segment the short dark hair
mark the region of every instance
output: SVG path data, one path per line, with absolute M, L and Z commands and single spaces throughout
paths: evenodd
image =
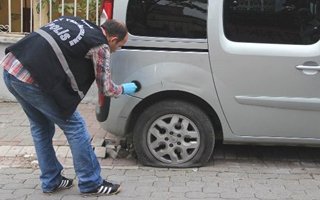
M 110 36 L 117 37 L 118 39 L 118 41 L 122 41 L 126 36 L 128 32 L 128 30 L 125 24 L 123 24 L 115 20 L 111 20 L 113 19 L 109 20 L 108 20 L 101 25 L 101 27 L 105 30 L 109 37 Z

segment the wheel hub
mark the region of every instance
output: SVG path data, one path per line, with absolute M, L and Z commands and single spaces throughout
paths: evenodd
M 182 163 L 186 162 L 190 160 L 194 157 L 198 150 L 200 145 L 200 134 L 198 129 L 194 123 L 189 119 L 184 116 L 177 114 L 169 114 L 158 118 L 154 122 L 150 127 L 148 131 L 147 137 L 147 141 L 148 147 L 153 156 L 160 161 L 167 163 L 173 164 L 178 163 Z

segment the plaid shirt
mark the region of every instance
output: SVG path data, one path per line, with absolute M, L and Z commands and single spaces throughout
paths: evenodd
M 107 96 L 116 97 L 120 96 L 122 93 L 122 85 L 117 85 L 113 82 L 111 78 L 110 61 L 110 50 L 108 45 L 104 44 L 97 47 L 90 49 L 85 58 L 91 59 L 93 62 L 95 70 L 95 75 L 99 93 L 102 93 Z M 22 64 L 15 57 L 12 53 L 8 53 L 3 59 L 0 63 L 0 65 L 12 75 L 21 81 L 27 83 L 31 84 L 35 82 L 28 70 L 22 66 Z
M 30 74 L 22 65 L 15 57 L 12 53 L 8 53 L 3 59 L 0 65 L 2 65 L 4 69 L 14 76 L 19 80 L 23 82 L 31 84 L 35 82 L 34 81 Z

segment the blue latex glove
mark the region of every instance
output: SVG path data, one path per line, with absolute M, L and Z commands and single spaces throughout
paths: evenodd
M 137 86 L 135 83 L 131 82 L 132 83 L 123 83 L 122 86 L 123 90 L 123 94 L 131 94 L 135 93 L 138 87 Z

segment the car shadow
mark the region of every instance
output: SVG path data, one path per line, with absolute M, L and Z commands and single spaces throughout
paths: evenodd
M 304 164 L 315 165 L 320 165 L 320 147 L 313 147 L 291 146 L 269 146 L 247 145 L 243 145 L 217 144 L 211 159 L 213 161 L 218 160 L 223 161 L 234 160 L 232 161 L 252 162 L 256 161 L 257 162 L 270 162 L 274 161 L 279 162 L 292 162 Z

